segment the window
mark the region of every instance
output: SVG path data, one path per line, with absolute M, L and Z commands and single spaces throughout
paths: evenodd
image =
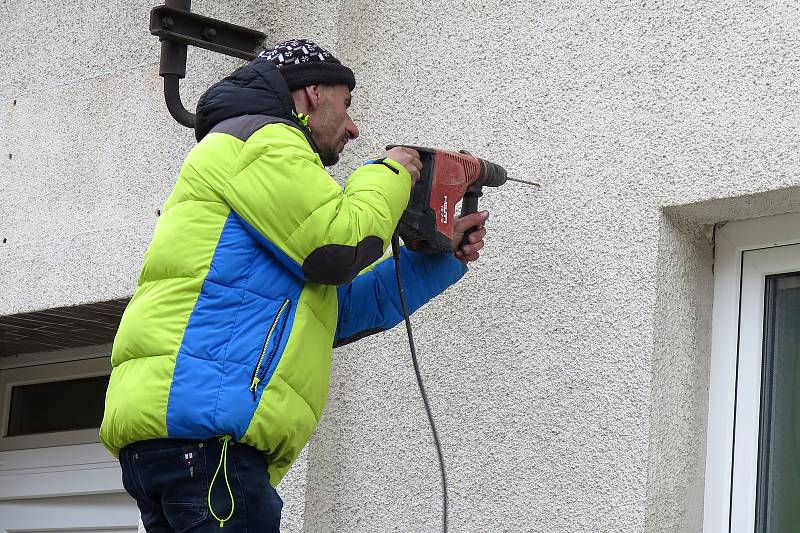
M 53 362 L 37 360 L 36 356 L 21 356 L 12 362 L 0 361 L 4 365 L 14 367 L 0 368 L 0 450 L 24 449 L 98 442 L 98 430 L 102 417 L 105 394 L 111 369 L 107 350 L 99 350 L 103 355 L 98 357 L 96 348 L 93 352 L 82 351 L 83 359 Z
M 800 215 L 792 214 L 727 224 L 716 232 L 715 281 L 706 474 L 704 531 L 718 533 L 772 533 L 792 530 L 800 521 L 800 414 L 800 243 Z
M 759 440 L 759 459 L 756 496 L 756 531 L 777 532 L 790 531 L 800 525 L 800 272 L 766 276 L 764 334 L 762 366 L 761 401 Z
M 0 531 L 55 531 L 122 530 L 122 526 L 135 528 L 137 514 L 135 504 L 123 491 L 119 464 L 99 442 L 98 429 L 105 393 L 105 384 L 110 372 L 110 344 L 94 347 L 0 357 Z
M 103 410 L 103 400 L 109 379 L 108 375 L 29 384 L 11 385 L 6 436 L 15 436 L 83 429 L 97 428 L 102 420 Z

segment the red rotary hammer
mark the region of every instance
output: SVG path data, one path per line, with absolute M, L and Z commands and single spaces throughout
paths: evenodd
M 465 151 L 456 152 L 431 148 L 406 145 L 389 145 L 387 149 L 402 146 L 416 150 L 419 154 L 423 166 L 420 174 L 420 178 L 412 189 L 409 203 L 398 225 L 398 231 L 408 249 L 429 254 L 447 253 L 453 251 L 453 241 L 456 204 L 463 199 L 461 210 L 461 216 L 477 212 L 479 199 L 482 195 L 482 186 L 500 187 L 508 180 L 539 186 L 534 183 L 507 177 L 507 171 L 498 164 L 476 157 Z M 472 228 L 465 233 L 460 246 L 466 243 L 469 234 L 477 228 Z

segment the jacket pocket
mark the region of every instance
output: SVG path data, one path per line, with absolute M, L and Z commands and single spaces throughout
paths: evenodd
M 292 303 L 290 299 L 285 299 L 275 316 L 268 330 L 258 359 L 252 374 L 250 386 L 254 401 L 257 399 L 257 390 L 259 385 L 264 379 L 272 363 L 278 352 L 291 308 Z

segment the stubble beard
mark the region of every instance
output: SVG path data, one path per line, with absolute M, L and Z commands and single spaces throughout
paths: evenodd
M 318 145 L 318 154 L 324 166 L 332 166 L 339 162 L 340 156 L 336 148 L 326 147 Z
M 335 122 L 328 112 L 321 112 L 315 117 L 317 122 L 311 129 L 311 135 L 317 146 L 318 155 L 324 166 L 332 166 L 339 162 L 340 158 L 339 146 L 342 140 L 342 132 L 337 126 L 338 122 Z
M 327 137 L 320 132 L 325 129 L 323 125 L 316 128 L 311 129 L 311 135 L 316 145 L 318 154 L 324 166 L 333 166 L 339 161 L 340 157 L 338 149 L 338 142 L 330 142 Z

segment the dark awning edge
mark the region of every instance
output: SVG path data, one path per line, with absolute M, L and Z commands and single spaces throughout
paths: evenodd
M 30 353 L 96 345 L 113 342 L 123 312 L 130 298 L 121 298 L 111 300 L 74 306 L 53 308 L 44 310 L 0 316 L 0 357 Z

